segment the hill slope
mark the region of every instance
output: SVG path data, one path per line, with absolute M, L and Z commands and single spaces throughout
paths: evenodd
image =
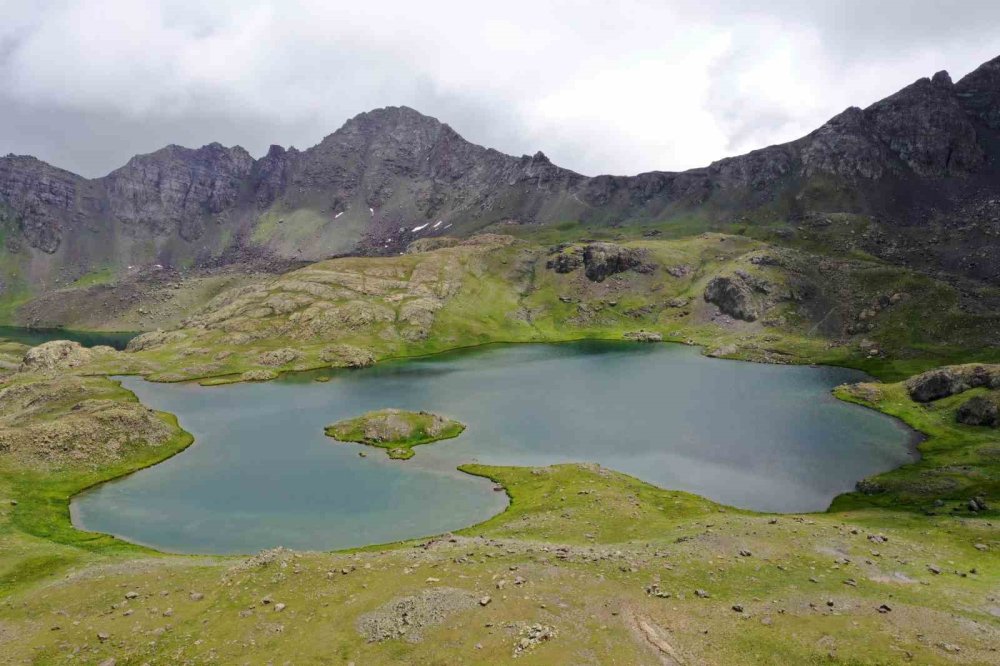
M 862 216 L 863 227 L 846 240 L 851 247 L 918 270 L 947 273 L 997 283 L 1000 279 L 1000 170 L 1000 61 L 997 57 L 954 84 L 945 72 L 920 80 L 865 109 L 849 108 L 804 138 L 684 172 L 652 172 L 629 177 L 607 176 L 585 177 L 552 164 L 544 155 L 514 157 L 467 142 L 447 125 L 402 106 L 361 113 L 316 146 L 303 151 L 274 146 L 257 161 L 241 148 L 210 144 L 196 150 L 174 146 L 134 158 L 105 177 L 89 180 L 27 156 L 0 157 L 0 300 L 9 304 L 80 280 L 109 281 L 160 266 L 181 271 L 250 264 L 267 270 L 343 254 L 396 254 L 416 238 L 443 234 L 462 235 L 494 225 L 542 225 L 576 220 L 589 226 L 660 223 L 693 218 L 702 230 L 737 221 L 751 228 L 786 223 L 785 236 L 795 236 L 798 221 L 823 220 L 827 214 L 848 212 Z

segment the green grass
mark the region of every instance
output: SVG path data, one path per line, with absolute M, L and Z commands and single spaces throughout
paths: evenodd
M 457 437 L 465 430 L 465 425 L 453 420 L 447 419 L 437 432 L 432 432 L 435 415 L 423 412 L 410 412 L 399 410 L 377 410 L 352 419 L 345 420 L 325 427 L 325 434 L 342 442 L 354 442 L 386 449 L 390 459 L 408 459 L 414 456 L 413 448 L 417 446 Z M 368 436 L 368 430 L 378 423 L 396 419 L 406 424 L 406 432 L 403 436 L 384 439 Z
M 138 447 L 122 459 L 111 464 L 75 463 L 52 468 L 37 468 L 21 466 L 8 459 L 0 459 L 0 502 L 8 506 L 6 512 L 0 513 L 0 593 L 7 593 L 46 576 L 50 576 L 73 564 L 107 556 L 135 556 L 154 552 L 108 535 L 79 531 L 70 522 L 69 503 L 73 496 L 93 486 L 155 464 L 178 453 L 193 442 L 191 435 L 180 429 L 173 414 L 159 413 L 159 417 L 172 427 L 174 434 L 169 440 L 154 447 Z M 86 381 L 94 388 L 84 397 L 91 399 L 137 402 L 135 396 L 114 382 L 101 378 L 91 378 Z M 64 402 L 47 405 L 45 412 L 33 417 L 38 420 L 56 419 L 80 400 L 81 395 L 68 397 Z
M 1000 453 L 995 430 L 956 424 L 953 412 L 976 391 L 925 405 L 911 402 L 901 384 L 873 384 L 836 395 L 893 415 L 925 434 L 919 461 L 867 480 L 867 493 L 842 494 L 824 513 L 772 516 L 727 507 L 688 493 L 662 489 L 596 465 L 561 465 L 539 468 L 463 466 L 462 471 L 489 479 L 508 493 L 507 511 L 452 535 L 331 553 L 289 554 L 275 564 L 243 565 L 243 558 L 166 557 L 111 537 L 74 531 L 68 516 L 68 499 L 83 488 L 166 458 L 191 443 L 179 429 L 170 443 L 107 467 L 66 469 L 50 473 L 0 468 L 0 663 L 98 663 L 112 656 L 120 663 L 503 663 L 509 661 L 523 624 L 537 622 L 556 627 L 559 637 L 519 658 L 517 664 L 661 663 L 636 625 L 640 621 L 659 628 L 686 663 L 946 664 L 995 662 L 995 604 L 987 595 L 1000 584 L 1000 540 L 996 528 L 1000 489 Z M 380 361 L 496 342 L 550 342 L 586 338 L 618 339 L 639 327 L 715 349 L 733 345 L 732 358 L 854 366 L 890 382 L 943 363 L 996 359 L 984 321 L 960 312 L 953 289 L 856 254 L 834 276 L 851 299 L 844 307 L 862 307 L 887 289 L 907 291 L 912 297 L 879 313 L 871 336 L 885 352 L 874 358 L 808 330 L 807 325 L 720 327 L 708 319 L 700 294 L 711 275 L 743 268 L 785 286 L 783 272 L 745 261 L 749 252 L 772 251 L 759 240 L 710 235 L 674 240 L 634 240 L 664 266 L 686 264 L 694 270 L 683 279 L 632 274 L 599 285 L 544 269 L 545 251 L 534 243 L 586 237 L 594 231 L 576 223 L 533 231 L 519 230 L 533 242 L 475 252 L 454 248 L 419 257 L 355 258 L 324 264 L 367 277 L 398 269 L 408 278 L 423 260 L 442 273 L 451 259 L 461 263 L 460 287 L 446 299 L 425 336 L 402 336 L 398 303 L 415 297 L 399 290 L 368 296 L 397 313 L 394 322 L 339 328 L 328 338 L 304 340 L 281 333 L 234 346 L 219 329 L 187 332 L 185 341 L 123 357 L 130 365 L 85 370 L 229 379 L 254 366 L 261 351 L 292 346 L 302 355 L 277 371 L 329 367 L 320 352 L 333 343 L 369 348 Z M 439 584 L 461 589 L 492 602 L 449 617 L 418 642 L 366 643 L 354 629 L 360 615 Z M 286 330 L 287 314 L 237 322 L 252 332 Z M 673 308 L 626 314 L 682 295 L 692 299 L 687 316 Z M 987 497 L 991 510 L 973 514 L 963 507 L 972 494 Z M 97 395 L 131 401 L 134 396 L 108 382 Z M 411 450 L 422 439 L 417 427 L 411 441 L 379 445 Z M 260 603 L 265 595 L 288 605 L 281 614 Z M 600 232 L 640 234 L 654 224 Z M 670 598 L 645 594 L 654 581 Z M 135 589 L 142 596 L 126 602 L 123 592 Z M 187 598 L 193 590 L 206 595 L 201 602 Z
M 70 286 L 74 288 L 84 288 L 92 286 L 110 283 L 115 279 L 116 275 L 114 269 L 110 267 L 103 267 L 91 271 L 77 278 Z
M 867 506 L 928 513 L 957 513 L 979 520 L 995 519 L 1000 513 L 995 501 L 988 511 L 971 514 L 966 509 L 969 499 L 978 496 L 992 498 L 1000 497 L 1000 445 L 995 428 L 963 425 L 957 422 L 955 416 L 957 407 L 974 395 L 984 393 L 985 389 L 977 389 L 929 403 L 916 403 L 909 398 L 903 382 L 893 384 L 869 384 L 858 387 L 839 387 L 836 392 L 838 398 L 873 408 L 898 418 L 925 436 L 919 444 L 920 460 L 869 479 L 866 483 L 867 491 L 851 493 L 836 498 L 830 509 L 835 511 Z

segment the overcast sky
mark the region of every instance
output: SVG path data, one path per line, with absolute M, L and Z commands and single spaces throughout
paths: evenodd
M 715 159 L 801 136 L 850 105 L 865 106 L 920 77 L 947 68 L 955 80 L 1000 53 L 1000 0 L 863 0 L 775 0 L 759 3 L 722 0 L 630 1 L 507 0 L 500 2 L 413 0 L 231 0 L 0 0 L 0 153 L 28 153 L 87 176 L 103 175 L 135 155 L 173 143 L 196 147 L 213 141 L 241 145 L 258 157 L 273 143 L 308 148 L 360 111 L 388 105 L 408 105 L 448 123 L 468 139 L 515 155 L 543 150 L 555 162 L 589 175 L 700 167 Z

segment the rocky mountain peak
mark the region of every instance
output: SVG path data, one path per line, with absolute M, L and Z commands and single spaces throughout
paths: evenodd
M 1000 56 L 985 63 L 961 79 L 955 86 L 956 95 L 964 109 L 974 118 L 984 123 L 993 130 L 1000 130 Z
M 48 255 L 64 252 L 68 261 L 97 263 L 97 251 L 80 243 L 104 246 L 81 232 L 138 237 L 149 243 L 123 243 L 191 261 L 194 256 L 226 256 L 225 262 L 272 251 L 281 259 L 327 256 L 348 251 L 383 253 L 400 251 L 413 238 L 436 234 L 462 234 L 497 222 L 527 224 L 576 219 L 588 224 L 613 224 L 630 220 L 662 220 L 695 208 L 714 218 L 773 209 L 773 215 L 793 217 L 833 211 L 872 214 L 912 226 L 935 215 L 968 221 L 962 232 L 983 256 L 947 260 L 970 274 L 1000 277 L 1000 259 L 984 258 L 982 225 L 968 211 L 995 221 L 1000 142 L 1000 56 L 955 82 L 943 71 L 917 81 L 867 108 L 849 107 L 803 138 L 716 161 L 707 167 L 678 173 L 665 172 L 588 178 L 553 164 L 543 152 L 515 157 L 468 142 L 445 123 L 405 106 L 390 106 L 358 114 L 312 148 L 303 151 L 274 145 L 257 161 L 242 148 L 213 143 L 194 149 L 173 145 L 135 158 L 103 178 L 88 180 L 26 156 L 0 157 L 0 223 L 4 224 L 9 252 L 27 246 Z M 261 227 L 262 220 L 275 220 L 279 231 Z M 61 259 L 38 261 L 54 267 Z M 298 210 L 300 222 L 288 224 Z
M 935 84 L 949 87 L 953 85 L 953 83 L 950 75 L 946 70 L 941 70 L 933 75 L 931 82 Z
M 228 148 L 218 143 L 213 143 L 194 149 L 171 145 L 152 153 L 134 157 L 124 166 L 102 179 L 108 194 L 110 211 L 117 220 L 129 223 L 143 223 L 162 230 L 179 225 L 183 237 L 190 238 L 197 237 L 201 217 L 222 212 L 236 203 L 242 184 L 253 168 L 254 160 L 245 149 L 239 146 Z

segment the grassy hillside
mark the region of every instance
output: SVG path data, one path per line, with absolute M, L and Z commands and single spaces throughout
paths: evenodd
M 219 292 L 175 328 L 139 337 L 128 353 L 102 352 L 83 365 L 46 372 L 16 372 L 24 346 L 0 345 L 0 546 L 0 663 L 174 664 L 179 663 L 525 663 L 529 664 L 992 663 L 997 660 L 1000 571 L 1000 470 L 994 428 L 957 423 L 957 411 L 970 397 L 994 394 L 982 387 L 927 403 L 913 402 L 903 382 L 842 387 L 837 396 L 893 414 L 926 434 L 920 462 L 865 480 L 862 492 L 840 496 L 825 514 L 769 515 L 737 510 L 588 464 L 533 468 L 468 466 L 463 471 L 491 478 L 511 497 L 507 512 L 452 535 L 336 553 L 301 553 L 278 549 L 246 557 L 171 557 L 71 527 L 67 502 L 76 491 L 174 455 L 192 441 L 171 416 L 150 411 L 103 374 L 130 371 L 166 381 L 199 378 L 212 383 L 267 379 L 292 369 L 362 366 L 378 360 L 493 342 L 642 337 L 704 344 L 708 353 L 780 363 L 839 363 L 862 367 L 890 382 L 943 362 L 996 358 L 995 318 L 969 308 L 962 288 L 861 256 L 837 257 L 727 234 L 621 241 L 606 262 L 586 261 L 588 242 L 568 226 L 551 243 L 491 235 L 396 257 L 335 259 Z M 721 277 L 730 300 L 704 300 Z M 968 500 L 978 497 L 988 506 L 972 512 Z
M 270 378 L 283 371 L 356 364 L 356 357 L 385 359 L 495 342 L 555 341 L 585 338 L 619 339 L 644 333 L 667 340 L 701 344 L 714 355 L 784 363 L 836 363 L 858 367 L 893 380 L 937 364 L 964 360 L 988 360 L 1000 357 L 1000 316 L 970 308 L 961 288 L 866 257 L 830 257 L 738 236 L 709 233 L 671 240 L 645 239 L 614 245 L 640 264 L 593 281 L 584 266 L 573 267 L 590 243 L 546 245 L 494 235 L 436 242 L 441 247 L 395 257 L 377 258 L 352 257 L 319 262 L 278 277 L 247 281 L 243 287 L 222 292 L 172 330 L 151 333 L 134 341 L 133 352 L 96 371 L 141 373 L 162 381 L 211 378 L 211 382 Z M 705 299 L 710 285 L 720 279 L 734 291 L 748 315 Z M 553 265 L 565 260 L 563 273 Z
M 68 496 L 87 485 L 173 454 L 190 440 L 167 418 L 166 440 L 117 455 L 12 464 L 0 453 L 0 663 L 277 663 L 498 663 L 825 663 L 993 663 L 1000 640 L 994 594 L 1000 580 L 1000 552 L 995 509 L 976 513 L 942 510 L 933 516 L 894 508 L 906 493 L 891 486 L 876 504 L 845 498 L 826 514 L 772 516 L 728 508 L 686 493 L 664 490 L 594 465 L 563 465 L 545 468 L 464 468 L 502 484 L 512 499 L 508 511 L 484 523 L 444 537 L 337 553 L 301 553 L 278 549 L 247 557 L 165 557 L 106 537 L 73 531 L 66 510 Z M 105 379 L 64 380 L 22 374 L 11 386 L 46 386 L 61 397 L 37 412 L 22 406 L 14 417 L 36 425 L 73 409 L 74 401 L 99 399 L 131 409 L 135 398 Z M 963 459 L 973 472 L 993 475 L 988 492 L 997 497 L 995 471 L 969 462 L 968 449 L 977 436 L 971 426 L 948 426 L 926 452 L 951 450 L 926 457 L 939 470 Z M 931 411 L 944 429 L 952 407 L 909 404 L 900 385 L 888 385 L 883 395 L 915 426 Z M 918 478 L 929 469 L 923 462 L 885 476 Z

